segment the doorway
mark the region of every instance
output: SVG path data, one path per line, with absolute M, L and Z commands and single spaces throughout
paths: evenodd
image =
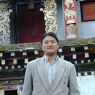
M 27 43 L 36 42 L 40 42 L 43 34 L 45 33 L 45 27 L 44 14 L 41 10 L 40 12 L 41 5 L 40 4 L 36 4 L 34 9 L 33 10 L 29 9 L 27 4 L 23 4 L 21 5 L 17 5 L 17 11 L 18 25 L 18 42 L 21 43 Z

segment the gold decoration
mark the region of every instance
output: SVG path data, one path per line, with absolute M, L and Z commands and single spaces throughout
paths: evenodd
M 8 9 L 8 5 L 9 7 L 8 3 L 0 3 L 0 44 L 9 44 L 10 42 L 10 29 L 9 31 L 10 26 L 9 24 L 10 22 L 10 18 L 9 20 L 10 13 L 13 11 L 10 9 Z
M 8 3 L 0 3 L 0 9 L 4 9 L 8 7 Z
M 72 23 L 76 23 L 74 19 L 72 18 L 76 18 L 76 12 L 73 10 L 65 9 L 65 13 L 64 11 L 65 15 L 66 16 L 64 17 L 69 19 L 67 23 L 68 24 Z
M 70 6 L 74 7 L 74 1 L 72 0 L 66 0 L 65 3 L 65 4 L 67 7 L 68 9 L 69 7 Z
M 46 28 L 45 27 L 46 32 L 55 32 L 56 34 L 57 29 L 56 16 L 57 11 L 56 8 L 57 7 L 56 4 L 55 0 L 44 0 L 44 7 L 45 7 L 43 11 L 44 13 L 45 24 Z

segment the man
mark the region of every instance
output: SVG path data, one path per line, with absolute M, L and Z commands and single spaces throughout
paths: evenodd
M 59 43 L 58 39 L 54 33 L 52 32 L 48 32 L 50 33 L 46 33 L 43 38 L 41 44 L 42 42 L 42 48 L 44 52 L 44 56 L 40 58 L 38 58 L 32 61 L 27 64 L 27 68 L 26 70 L 24 83 L 23 90 L 23 95 L 80 95 L 78 88 L 76 76 L 76 71 L 74 65 L 69 62 L 58 57 L 57 52 L 57 51 L 59 47 Z

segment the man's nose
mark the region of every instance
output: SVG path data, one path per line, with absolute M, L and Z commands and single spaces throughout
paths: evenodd
M 53 44 L 50 42 L 47 44 L 50 46 Z

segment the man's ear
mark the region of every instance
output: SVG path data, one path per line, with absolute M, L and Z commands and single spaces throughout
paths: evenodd
M 59 47 L 59 42 L 58 44 L 58 49 Z
M 42 49 L 43 51 L 43 47 L 42 45 Z

